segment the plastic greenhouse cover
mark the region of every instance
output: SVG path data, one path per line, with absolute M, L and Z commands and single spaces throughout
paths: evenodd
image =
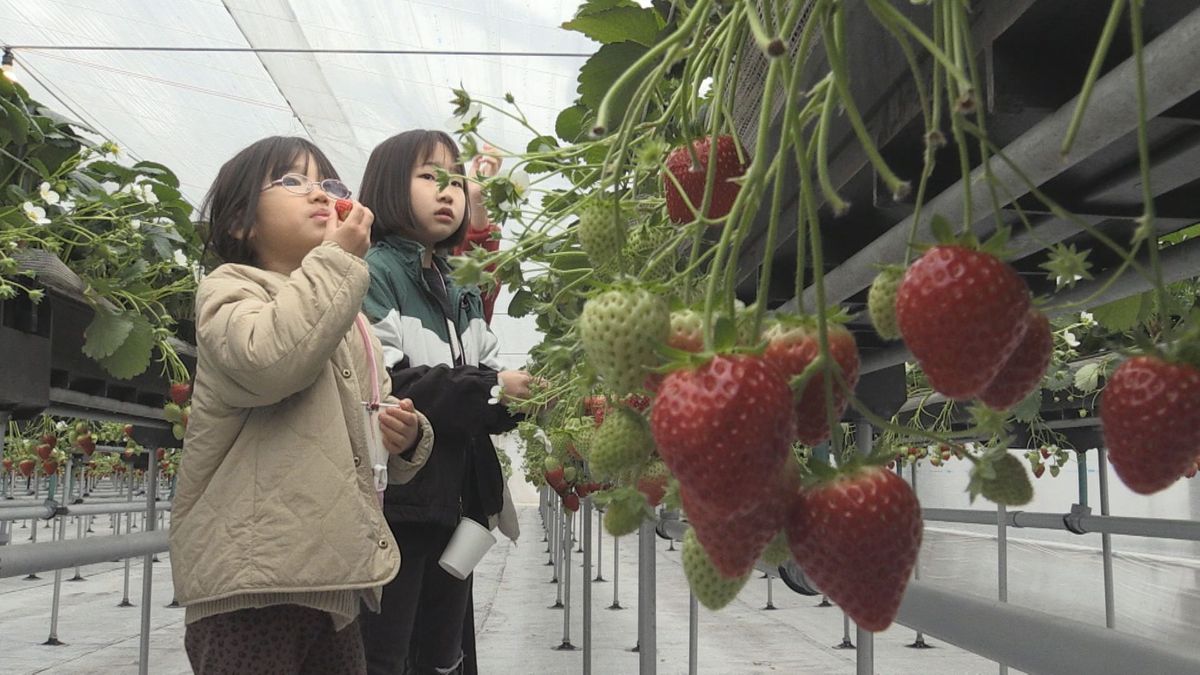
M 503 95 L 511 93 L 535 129 L 553 135 L 555 116 L 575 100 L 576 76 L 584 57 L 486 56 L 372 54 L 239 53 L 17 49 L 16 76 L 36 99 L 65 115 L 78 119 L 120 145 L 131 158 L 159 161 L 177 171 L 188 199 L 198 204 L 221 163 L 254 140 L 275 134 L 308 136 L 328 154 L 347 183 L 356 188 L 370 150 L 386 137 L 410 128 L 452 129 L 451 87 L 462 86 L 475 97 L 503 106 Z M 469 51 L 591 54 L 598 46 L 582 35 L 559 28 L 577 10 L 577 0 L 439 1 L 391 0 L 0 0 L 0 45 L 71 45 Z M 521 152 L 535 134 L 496 114 L 485 114 L 482 134 L 499 147 Z

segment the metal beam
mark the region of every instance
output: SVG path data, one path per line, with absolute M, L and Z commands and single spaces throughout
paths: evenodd
M 1194 48 L 1200 40 L 1200 9 L 1196 9 L 1148 45 L 1144 52 L 1148 117 L 1156 116 L 1200 90 L 1200 51 Z M 1099 79 L 1094 89 L 1087 114 L 1083 119 L 1071 156 L 1076 162 L 1089 156 L 1135 129 L 1137 124 L 1137 100 L 1132 94 L 1136 66 L 1130 58 Z M 913 220 L 911 215 L 868 244 L 824 277 L 828 303 L 841 303 L 869 286 L 879 265 L 898 262 L 903 258 Z M 1004 152 L 1034 183 L 1040 185 L 1072 166 L 1059 153 L 1060 140 L 1065 136 L 1075 105 L 1074 98 L 1005 148 Z M 918 227 L 920 235 L 931 238 L 928 219 L 937 213 L 955 224 L 964 219 L 962 194 L 965 184 L 960 180 L 928 203 L 922 212 L 924 217 Z M 1002 161 L 992 160 L 992 174 L 1014 199 L 1028 193 L 1025 183 Z M 968 182 L 975 204 L 990 204 L 990 194 L 982 166 L 972 172 Z M 994 227 L 986 209 L 979 209 L 974 214 L 976 235 L 987 235 Z M 811 286 L 804 291 L 806 306 L 814 307 L 815 289 Z M 794 297 L 781 309 L 794 312 L 798 305 Z
M 1010 527 L 1075 531 L 1081 534 L 1099 533 L 1195 541 L 1200 541 L 1200 522 L 1187 520 L 1108 516 L 1085 513 L 1046 513 L 1019 511 L 1008 511 L 1005 515 L 1004 523 Z M 921 511 L 924 521 L 993 525 L 997 523 L 995 512 L 965 509 L 926 508 Z M 1068 519 L 1074 528 L 1068 527 Z
M 1200 673 L 1200 654 L 1190 645 L 1183 647 L 1138 637 L 1035 610 L 968 595 L 955 594 L 925 582 L 910 581 L 897 616 L 897 622 L 941 639 L 956 646 L 1028 673 L 1053 673 L 1057 675 L 1095 675 L 1099 673 Z
M 164 552 L 168 549 L 168 529 L 142 533 L 6 547 L 0 547 L 0 579 L 81 565 L 86 565 Z

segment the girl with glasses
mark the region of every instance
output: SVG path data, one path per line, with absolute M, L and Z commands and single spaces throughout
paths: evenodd
M 382 586 L 397 574 L 401 554 L 380 511 L 377 481 L 407 482 L 424 466 L 435 439 L 428 421 L 409 401 L 391 398 L 389 377 L 380 359 L 382 347 L 358 312 L 370 282 L 365 261 L 373 213 L 356 202 L 342 218 L 335 202 L 351 196 L 322 152 L 304 139 L 271 137 L 248 146 L 222 167 L 201 209 L 208 223 L 207 251 L 223 263 L 200 281 L 196 299 L 197 371 L 170 532 L 171 562 L 177 599 L 186 607 L 185 647 L 195 673 L 290 672 L 363 673 L 365 663 L 358 617 L 362 604 L 378 612 Z

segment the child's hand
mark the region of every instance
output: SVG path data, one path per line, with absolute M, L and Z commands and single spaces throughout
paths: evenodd
M 501 388 L 503 398 L 508 401 L 519 401 L 528 399 L 532 397 L 530 386 L 532 382 L 532 377 L 527 371 L 503 370 L 498 375 L 498 382 Z
M 401 454 L 410 450 L 416 445 L 420 435 L 419 419 L 411 399 L 402 399 L 397 406 L 382 409 L 380 415 L 380 424 L 382 432 L 384 448 L 391 454 Z
M 336 242 L 346 251 L 360 257 L 364 257 L 370 245 L 371 224 L 374 218 L 373 213 L 359 202 L 353 201 L 353 207 L 344 221 L 337 218 L 336 213 L 330 218 L 323 240 Z
M 497 150 L 492 145 L 485 144 L 482 149 L 482 153 L 473 158 L 470 170 L 470 175 L 474 177 L 483 178 L 487 178 L 495 176 L 498 172 L 502 163 L 502 159 L 496 154 Z

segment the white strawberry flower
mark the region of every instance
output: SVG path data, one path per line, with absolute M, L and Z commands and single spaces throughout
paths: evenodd
M 182 267 L 188 267 L 189 262 L 187 257 L 181 249 L 175 249 L 173 254 L 175 263 Z
M 488 401 L 488 405 L 498 405 L 500 401 L 502 390 L 500 385 L 496 385 L 489 390 L 490 397 Z
M 140 198 L 143 202 L 150 204 L 157 204 L 159 200 L 156 194 L 153 190 L 153 186 L 147 182 L 141 185 L 142 194 Z
M 22 208 L 27 216 L 34 224 L 45 225 L 51 222 L 46 216 L 46 210 L 33 204 L 32 202 L 27 201 L 22 204 Z
M 523 197 L 530 185 L 529 175 L 525 171 L 515 170 L 509 174 L 509 179 L 519 197 Z
M 1093 314 L 1085 311 L 1080 313 L 1080 321 L 1086 326 L 1092 326 L 1096 324 Z
M 1071 347 L 1078 347 L 1080 343 L 1076 336 L 1070 331 L 1066 331 L 1064 334 L 1064 339 L 1067 344 Z
M 130 222 L 130 226 L 133 230 L 138 231 L 140 230 L 143 222 L 139 219 L 133 218 Z
M 39 192 L 42 199 L 46 204 L 53 205 L 59 203 L 60 197 L 58 193 L 52 189 L 50 182 L 42 182 L 39 187 Z
M 58 204 L 59 207 L 64 214 L 68 214 L 72 212 L 76 208 L 76 204 L 73 200 L 67 199 L 62 199 Z

